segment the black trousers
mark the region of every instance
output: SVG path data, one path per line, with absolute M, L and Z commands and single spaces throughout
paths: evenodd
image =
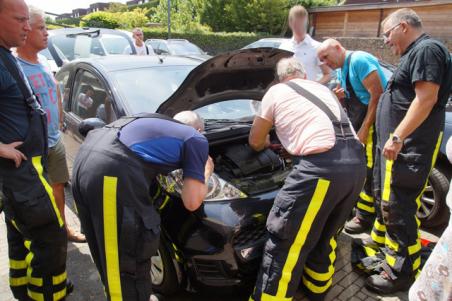
M 7 231 L 9 260 L 10 266 L 10 287 L 15 298 L 19 300 L 34 300 L 38 301 L 63 300 L 66 295 L 66 283 L 67 277 L 66 270 L 67 236 L 63 220 L 58 209 L 43 166 L 42 156 L 34 156 L 23 162 L 19 168 L 10 171 L 9 178 L 5 180 L 3 188 L 5 212 Z M 15 185 L 20 183 L 28 183 L 25 185 Z
M 381 193 L 376 199 L 376 206 L 381 209 L 377 211 L 377 215 L 371 235 L 374 242 L 385 250 L 385 256 L 386 262 L 397 275 L 414 275 L 418 273 L 421 262 L 420 254 L 421 250 L 420 233 L 419 234 L 420 220 L 415 216 L 421 205 L 421 197 L 427 184 L 428 177 L 435 163 L 442 140 L 442 131 L 436 138 L 432 139 L 431 151 L 421 154 L 413 153 L 400 153 L 396 161 L 387 160 L 382 156 L 380 150 L 377 160 L 378 167 L 375 176 L 379 178 Z
M 152 292 L 152 288 L 150 276 L 151 256 L 155 255 L 159 246 L 160 219 L 151 202 L 149 195 L 149 178 L 143 174 L 143 166 L 136 160 L 132 159 L 131 154 L 116 138 L 116 131 L 112 129 L 104 129 L 97 133 L 90 134 L 81 149 L 74 163 L 73 176 L 73 192 L 79 213 L 80 220 L 88 242 L 92 257 L 100 274 L 108 300 L 148 301 Z
M 251 299 L 256 301 L 273 300 L 291 300 L 294 296 L 301 280 L 303 287 L 310 298 L 322 300 L 332 285 L 336 255 L 336 238 L 356 203 L 357 198 L 363 186 L 365 178 L 365 165 L 364 152 L 360 143 L 353 139 L 343 141 L 338 139 L 335 147 L 331 150 L 324 153 L 302 157 L 293 169 L 279 193 L 272 208 L 267 221 L 269 236 L 264 248 L 263 258 L 255 289 Z

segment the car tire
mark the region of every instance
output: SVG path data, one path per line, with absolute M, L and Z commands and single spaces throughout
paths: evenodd
M 150 271 L 153 290 L 156 292 L 167 296 L 175 294 L 180 289 L 180 285 L 178 279 L 177 274 L 172 257 L 165 245 L 161 241 L 158 251 L 156 255 L 151 258 L 151 271 Z
M 431 173 L 428 179 L 428 183 L 425 191 L 421 198 L 421 207 L 418 212 L 417 215 L 421 222 L 421 226 L 425 228 L 432 228 L 443 225 L 449 220 L 449 211 L 446 202 L 446 198 L 449 187 L 449 181 L 440 171 L 434 168 Z

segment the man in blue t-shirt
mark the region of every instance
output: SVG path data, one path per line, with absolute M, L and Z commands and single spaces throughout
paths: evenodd
M 196 210 L 202 203 L 207 192 L 207 182 L 213 171 L 213 163 L 208 154 L 209 147 L 207 139 L 199 133 L 204 129 L 203 121 L 196 113 L 188 111 L 175 116 L 185 124 L 159 114 L 153 114 L 136 117 L 124 117 L 103 128 L 91 131 L 82 145 L 74 163 L 72 183 L 74 197 L 91 252 L 102 279 L 108 300 L 148 301 L 157 299 L 152 293 L 150 277 L 150 260 L 157 250 L 159 244 L 160 226 L 160 218 L 154 205 L 159 199 L 157 176 L 179 169 L 183 170 L 183 181 L 180 196 L 185 207 L 191 211 Z
M 326 39 L 318 49 L 318 55 L 319 59 L 333 69 L 337 69 L 340 84 L 333 90 L 338 98 L 342 99 L 350 120 L 360 140 L 366 147 L 367 173 L 366 183 L 360 195 L 357 205 L 356 216 L 349 222 L 345 226 L 345 230 L 349 233 L 361 233 L 370 228 L 374 222 L 376 209 L 374 205 L 373 180 L 373 170 L 376 146 L 375 121 L 378 102 L 381 95 L 385 89 L 388 81 L 376 57 L 364 51 L 347 51 L 337 40 L 331 39 Z
M 63 218 L 64 218 L 65 200 L 64 188 L 69 179 L 69 173 L 66 158 L 66 154 L 60 129 L 63 123 L 63 112 L 61 98 L 58 90 L 56 81 L 50 69 L 46 64 L 46 58 L 40 55 L 39 52 L 47 47 L 48 35 L 43 11 L 30 6 L 30 22 L 31 30 L 24 45 L 17 48 L 18 61 L 24 72 L 30 85 L 47 116 L 48 138 L 49 151 L 47 156 L 48 162 L 48 170 L 49 180 L 54 194 L 55 200 Z M 65 224 L 69 242 L 85 242 L 85 236 L 76 232 Z

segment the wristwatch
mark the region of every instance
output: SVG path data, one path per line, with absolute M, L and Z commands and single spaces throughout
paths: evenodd
M 392 142 L 398 144 L 402 144 L 403 142 L 403 141 L 398 135 L 394 134 L 392 137 Z

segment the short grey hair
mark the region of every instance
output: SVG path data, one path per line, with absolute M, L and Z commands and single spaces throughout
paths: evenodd
M 134 28 L 132 31 L 132 33 L 137 34 L 135 33 L 141 32 L 139 33 L 143 33 L 143 30 L 142 29 L 137 27 L 138 28 Z
M 182 111 L 174 116 L 173 119 L 174 119 L 192 127 L 199 131 L 204 131 L 204 121 L 202 117 L 197 113 L 193 111 Z
M 34 24 L 34 22 L 39 18 L 43 18 L 41 19 L 45 20 L 45 15 L 44 11 L 38 8 L 33 6 L 29 6 L 29 22 L 30 24 Z
M 389 15 L 383 22 L 383 24 L 385 24 L 389 21 L 390 21 L 395 24 L 397 24 L 401 22 L 405 22 L 415 29 L 422 29 L 422 21 L 418 14 L 413 10 L 408 8 L 405 8 L 397 10 Z
M 277 64 L 276 71 L 279 81 L 284 81 L 285 79 L 289 77 L 293 77 L 293 76 L 302 78 L 306 77 L 306 73 L 304 68 L 302 65 L 299 61 L 299 60 L 294 57 L 289 57 L 291 58 L 284 58 L 280 60 Z

